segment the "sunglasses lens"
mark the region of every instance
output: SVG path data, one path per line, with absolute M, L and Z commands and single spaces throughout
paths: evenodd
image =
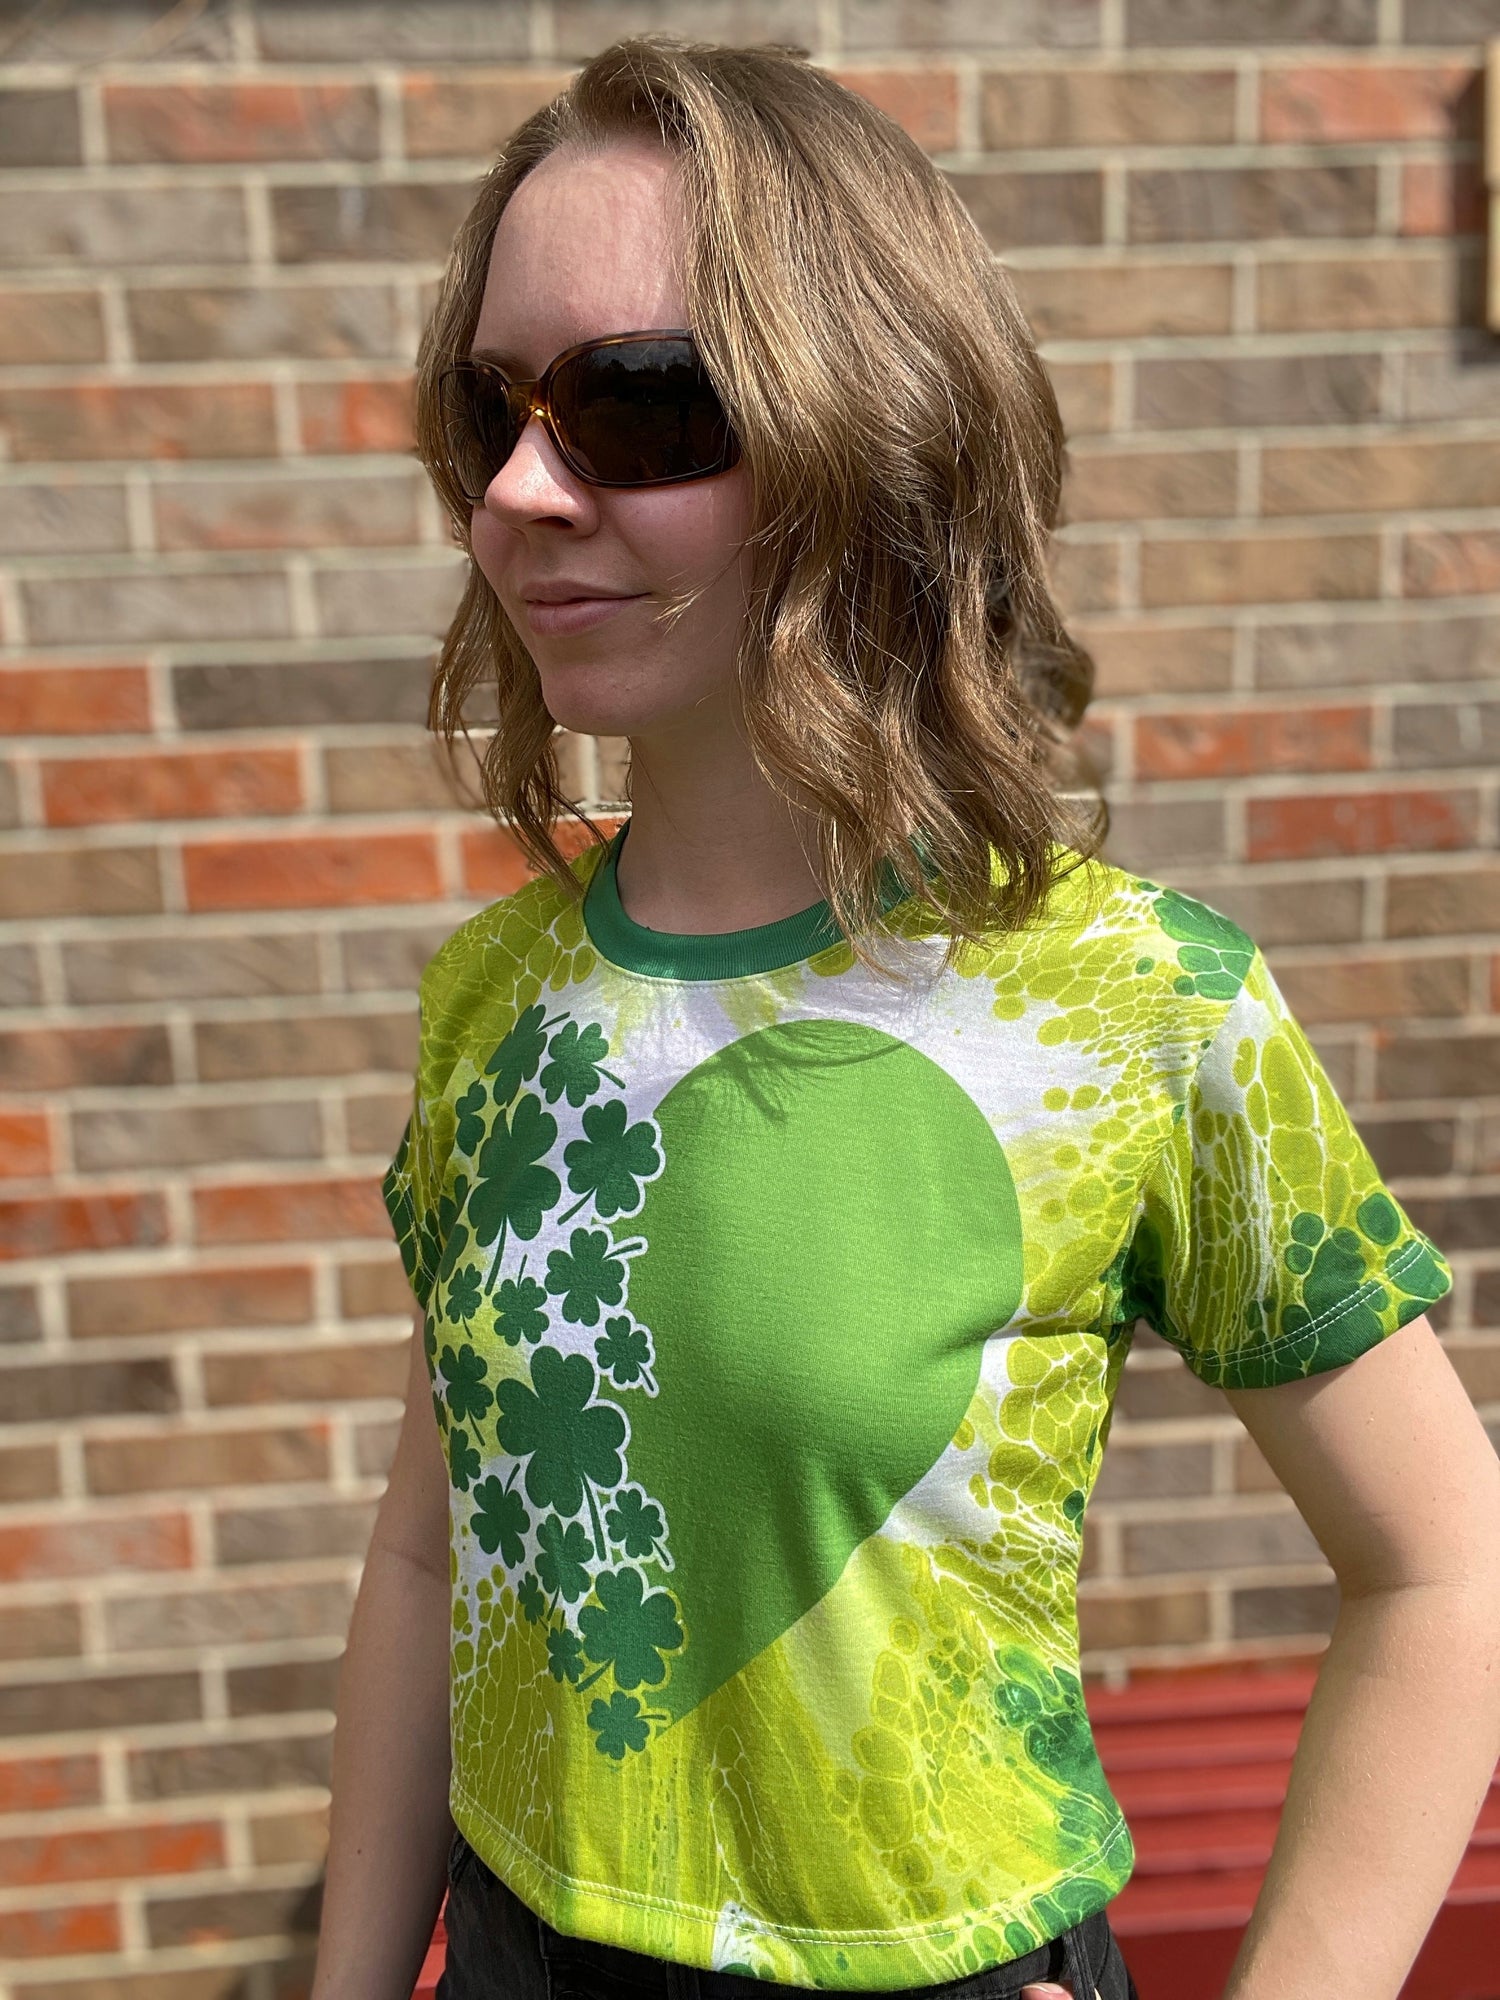
M 498 372 L 466 362 L 446 371 L 442 379 L 442 416 L 450 467 L 465 497 L 477 502 L 514 449 L 520 435 L 504 380 Z
M 586 477 L 610 485 L 644 485 L 699 476 L 728 468 L 739 455 L 728 421 L 694 342 L 669 338 L 618 342 L 589 349 L 562 364 L 550 388 L 553 412 L 578 470 Z

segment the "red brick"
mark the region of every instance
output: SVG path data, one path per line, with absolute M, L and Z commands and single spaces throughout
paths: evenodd
M 189 909 L 197 910 L 345 907 L 355 905 L 432 901 L 442 893 L 436 843 L 431 833 L 425 832 L 352 835 L 335 834 L 276 839 L 244 839 L 185 844 L 183 862 Z
M 1265 68 L 1261 79 L 1260 136 L 1264 142 L 1360 142 L 1477 137 L 1470 65 L 1444 61 L 1436 64 L 1314 64 Z
M 1262 772 L 1366 769 L 1371 765 L 1371 712 L 1366 705 L 1340 707 L 1185 711 L 1138 715 L 1135 719 L 1135 775 L 1141 779 L 1239 776 Z
M 407 73 L 402 79 L 405 149 L 408 158 L 491 156 L 519 122 L 546 103 L 567 85 L 571 72 L 563 69 L 491 69 L 468 64 L 460 74 Z
M 297 811 L 303 803 L 299 758 L 293 749 L 172 752 L 50 760 L 41 765 L 44 811 L 48 824 L 70 826 L 108 822 L 287 813 Z
M 98 1803 L 102 1796 L 101 1772 L 96 1754 L 79 1752 L 56 1755 L 19 1756 L 0 1759 L 0 1815 L 56 1810 Z
M 22 735 L 65 735 L 142 731 L 151 727 L 149 687 L 144 666 L 130 664 L 87 666 L 62 663 L 39 665 L 9 661 L 0 675 L 0 733 L 7 737 Z
M 1409 597 L 1485 594 L 1500 590 L 1500 530 L 1479 528 L 1462 530 L 1416 529 L 1407 531 L 1403 544 L 1403 591 Z
M 1477 795 L 1471 790 L 1385 790 L 1373 793 L 1250 799 L 1246 801 L 1246 858 L 1251 862 L 1366 853 L 1399 853 L 1472 846 L 1477 834 Z
M 50 365 L 104 361 L 107 351 L 99 293 L 92 290 L 17 289 L 0 290 L 0 366 L 34 363 Z
M 414 444 L 413 382 L 409 371 L 391 379 L 358 379 L 297 384 L 297 398 L 302 446 L 309 453 L 375 452 L 394 453 L 410 451 Z
M 197 1330 L 306 1324 L 313 1316 L 312 1273 L 306 1265 L 215 1266 L 69 1280 L 67 1291 L 69 1326 L 73 1339 L 114 1338 Z
M 73 1825 L 63 1831 L 0 1838 L 0 1883 L 9 1888 L 184 1873 L 226 1866 L 222 1824 L 217 1821 L 167 1820 L 93 1827 Z
M 168 1228 L 164 1198 L 158 1193 L 98 1193 L 0 1200 L 0 1260 L 54 1256 L 82 1251 L 161 1244 L 167 1240 Z
M 289 159 L 375 158 L 379 151 L 379 113 L 374 91 L 369 86 L 334 82 L 296 84 L 281 81 L 163 85 L 127 83 L 104 85 L 103 100 L 109 158 L 123 162 L 259 161 Z
M 836 80 L 869 101 L 899 124 L 928 152 L 950 152 L 958 146 L 958 88 L 956 74 L 949 68 L 880 68 L 840 67 L 831 71 Z
M 172 1079 L 170 1047 L 165 1029 L 157 1024 L 140 1023 L 113 1027 L 35 1027 L 0 1033 L 0 1084 L 29 1092 L 87 1087 L 169 1083 Z
M 73 1515 L 47 1522 L 0 1524 L 0 1580 L 11 1583 L 107 1573 L 117 1570 L 156 1570 L 189 1568 L 193 1559 L 191 1529 L 187 1516 L 178 1512 L 149 1516 L 79 1518 Z
M 287 1177 L 274 1182 L 200 1187 L 193 1191 L 196 1239 L 207 1244 L 319 1240 L 325 1237 L 374 1237 L 388 1232 L 390 1224 L 375 1176 L 300 1182 Z
M 0 1179 L 41 1177 L 51 1173 L 52 1151 L 50 1122 L 45 1112 L 0 1107 Z
M 1478 160 L 1446 159 L 1433 162 L 1407 162 L 1401 168 L 1400 207 L 1400 234 L 1404 236 L 1479 236 L 1485 232 L 1489 200 Z
M 263 457 L 277 450 L 272 387 L 263 381 L 230 384 L 84 383 L 63 387 L 11 387 L 0 391 L 0 439 L 8 435 L 11 456 L 18 460 Z
M 0 1957 L 17 1959 L 79 1956 L 117 1951 L 123 1948 L 118 1913 L 114 1903 L 78 1904 L 0 1911 Z

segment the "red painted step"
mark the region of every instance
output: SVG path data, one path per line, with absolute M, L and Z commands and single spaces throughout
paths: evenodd
M 1137 1859 L 1131 1879 L 1108 1907 L 1142 2000 L 1218 2000 L 1263 1879 L 1283 1804 L 1290 1766 L 1317 1671 L 1313 1663 L 1147 1671 L 1120 1691 L 1086 1684 L 1086 1697 L 1100 1759 L 1132 1830 Z M 1500 1774 L 1497 1770 L 1456 1877 L 1403 1990 L 1402 2000 L 1500 2000 Z M 432 2000 L 442 1962 L 443 1935 L 441 1918 L 413 2000 Z

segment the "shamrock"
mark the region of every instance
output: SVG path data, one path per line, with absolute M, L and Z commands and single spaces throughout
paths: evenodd
M 456 1351 L 446 1346 L 440 1355 L 440 1365 L 447 1382 L 447 1397 L 454 1421 L 472 1420 L 476 1425 L 487 1413 L 494 1399 L 486 1381 L 486 1363 L 466 1341 Z
M 430 1377 L 436 1368 L 437 1344 L 436 1322 L 432 1311 L 424 1312 L 423 1325 L 423 1345 Z
M 597 1324 L 602 1303 L 619 1304 L 624 1294 L 624 1261 L 609 1254 L 614 1247 L 607 1233 L 579 1228 L 571 1233 L 569 1251 L 554 1249 L 549 1253 L 546 1283 L 547 1292 L 563 1298 L 563 1318 L 572 1323 Z
M 518 1588 L 518 1603 L 523 1614 L 529 1623 L 540 1623 L 546 1614 L 546 1602 L 544 1594 L 535 1576 L 528 1573 L 522 1580 Z
M 469 1245 L 469 1229 L 458 1223 L 470 1191 L 468 1176 L 460 1172 L 455 1177 L 451 1188 L 446 1188 L 440 1196 L 434 1230 L 433 1257 L 438 1282 L 446 1282 Z
M 642 1182 L 660 1172 L 661 1164 L 654 1127 L 648 1120 L 626 1127 L 627 1111 L 623 1097 L 587 1107 L 582 1116 L 584 1138 L 572 1141 L 564 1150 L 570 1189 L 586 1197 L 592 1194 L 599 1217 L 633 1213 L 642 1203 Z
M 605 1319 L 605 1332 L 595 1340 L 595 1351 L 601 1370 L 607 1372 L 616 1387 L 627 1387 L 639 1381 L 654 1395 L 657 1387 L 650 1372 L 654 1356 L 649 1332 L 625 1314 Z
M 661 1590 L 647 1594 L 645 1579 L 639 1570 L 627 1568 L 598 1575 L 594 1586 L 597 1600 L 582 1607 L 578 1620 L 584 1651 L 594 1663 L 613 1663 L 615 1681 L 626 1690 L 644 1683 L 656 1686 L 666 1679 L 667 1668 L 661 1654 L 680 1648 L 684 1637 L 671 1595 Z
M 560 1192 L 559 1178 L 549 1169 L 536 1164 L 557 1138 L 556 1121 L 542 1109 L 541 1100 L 529 1094 L 518 1100 L 507 1121 L 499 1120 L 481 1149 L 478 1162 L 478 1182 L 469 1201 L 469 1219 L 477 1241 L 486 1245 L 498 1241 L 502 1249 L 507 1228 L 526 1240 L 536 1237 L 541 1227 L 543 1212 L 555 1202 Z
M 553 1678 L 560 1684 L 564 1682 L 576 1683 L 582 1674 L 583 1666 L 580 1643 L 575 1635 L 566 1625 L 549 1630 L 547 1637 L 548 1666 Z
M 600 1028 L 591 1022 L 580 1031 L 576 1022 L 569 1021 L 554 1037 L 550 1045 L 551 1059 L 541 1073 L 539 1081 L 549 1104 L 555 1104 L 564 1093 L 570 1105 L 577 1109 L 599 1089 L 601 1073 L 618 1084 L 619 1080 L 600 1068 L 609 1051 L 609 1046 Z
M 537 1536 L 539 1552 L 536 1564 L 537 1575 L 545 1589 L 571 1603 L 584 1596 L 590 1587 L 586 1561 L 593 1550 L 585 1530 L 577 1521 L 566 1525 L 554 1514 L 550 1514 L 540 1523 Z
M 512 1378 L 499 1384 L 497 1432 L 502 1449 L 518 1457 L 530 1457 L 525 1476 L 526 1493 L 537 1508 L 553 1508 L 566 1519 L 577 1514 L 583 1504 L 586 1480 L 613 1489 L 624 1476 L 620 1452 L 626 1436 L 625 1419 L 611 1403 L 590 1403 L 597 1383 L 595 1370 L 585 1355 L 565 1355 L 544 1344 L 532 1356 L 532 1386 Z
M 524 1558 L 524 1536 L 530 1522 L 520 1494 L 504 1486 L 498 1476 L 491 1474 L 473 1489 L 473 1498 L 477 1506 L 471 1524 L 482 1549 L 491 1556 L 498 1551 L 507 1568 L 516 1568 Z
M 434 1391 L 433 1396 L 434 1414 L 440 1433 L 446 1434 L 448 1426 L 448 1410 L 441 1392 Z
M 482 1297 L 480 1271 L 472 1265 L 466 1265 L 455 1274 L 449 1283 L 447 1293 L 448 1312 L 456 1319 L 466 1322 L 478 1309 Z
M 467 1491 L 471 1482 L 480 1472 L 481 1462 L 478 1452 L 470 1443 L 466 1433 L 460 1427 L 450 1430 L 448 1441 L 448 1456 L 452 1482 L 459 1490 Z
M 616 1691 L 608 1704 L 597 1697 L 589 1708 L 588 1722 L 597 1739 L 597 1748 L 617 1762 L 622 1762 L 627 1750 L 642 1750 L 648 1738 L 649 1727 L 642 1714 L 639 1702 Z
M 605 1523 L 613 1540 L 622 1545 L 627 1555 L 634 1558 L 650 1557 L 666 1532 L 664 1519 L 659 1506 L 638 1487 L 628 1486 L 621 1490 L 614 1505 L 604 1514 Z
M 494 1296 L 495 1312 L 494 1331 L 511 1346 L 517 1346 L 522 1339 L 534 1343 L 547 1329 L 546 1303 L 547 1293 L 535 1279 L 519 1277 L 502 1281 Z
M 455 1146 L 460 1153 L 472 1157 L 477 1150 L 484 1136 L 483 1112 L 487 1105 L 488 1094 L 482 1081 L 476 1080 L 456 1103 L 457 1122 L 455 1132 Z
M 508 1105 L 522 1084 L 535 1076 L 545 1048 L 544 1007 L 537 1004 L 524 1009 L 485 1065 L 485 1074 L 493 1079 L 492 1088 L 496 1105 L 503 1107 Z

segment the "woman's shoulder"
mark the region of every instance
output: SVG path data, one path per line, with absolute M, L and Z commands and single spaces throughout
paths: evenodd
M 483 907 L 456 927 L 440 944 L 422 971 L 420 986 L 424 1022 L 482 1001 L 491 1009 L 495 1002 L 524 988 L 559 987 L 582 973 L 593 956 L 583 917 L 583 895 L 606 849 L 593 841 L 567 864 L 579 888 L 572 894 L 548 872 L 537 873 L 514 890 Z

